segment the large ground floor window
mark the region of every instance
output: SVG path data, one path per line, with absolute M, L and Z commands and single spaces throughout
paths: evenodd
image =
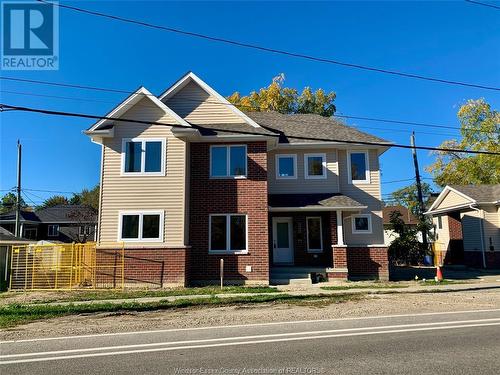
M 118 241 L 129 241 L 158 242 L 163 242 L 164 215 L 162 211 L 121 211 L 119 218 L 119 232 Z
M 247 242 L 247 215 L 243 214 L 213 214 L 209 216 L 209 253 L 227 253 L 238 254 L 247 253 L 248 251 Z

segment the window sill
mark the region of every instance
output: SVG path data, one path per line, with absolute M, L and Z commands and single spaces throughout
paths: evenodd
M 314 254 L 318 254 L 323 253 L 323 250 L 308 249 L 307 252 L 308 253 Z
M 371 184 L 370 180 L 352 180 L 350 181 L 349 182 L 349 183 L 354 185 L 367 184 Z
M 305 179 L 308 180 L 326 180 L 327 178 L 327 176 L 326 175 L 323 175 L 319 176 L 305 176 Z
M 280 181 L 278 180 L 295 180 L 298 178 L 295 176 L 280 176 L 278 177 L 277 175 L 276 180 Z
M 139 176 L 141 177 L 145 176 L 150 177 L 164 177 L 166 174 L 163 172 L 121 172 L 120 176 L 125 177 L 135 177 Z
M 372 234 L 372 231 L 353 231 L 352 234 Z
M 248 254 L 248 250 L 238 250 L 234 251 L 230 250 L 209 250 L 209 255 L 243 255 Z
M 247 176 L 210 176 L 209 179 L 214 180 L 234 180 L 243 179 L 247 179 Z

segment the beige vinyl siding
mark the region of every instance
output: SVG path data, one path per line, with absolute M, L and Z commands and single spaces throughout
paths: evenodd
M 221 123 L 244 123 L 243 119 L 232 111 L 228 106 L 223 104 L 216 97 L 212 96 L 204 90 L 196 83 L 191 81 L 166 101 L 166 105 L 175 111 L 178 115 L 182 117 L 187 121 L 194 124 Z
M 450 239 L 449 236 L 449 232 L 448 217 L 446 214 L 441 216 L 442 220 L 442 227 L 443 228 L 439 229 L 438 222 L 438 216 L 433 217 L 433 223 L 436 229 L 436 239 L 435 241 L 436 245 L 436 249 L 440 251 L 446 251 L 448 248 Z
M 105 139 L 103 146 L 103 163 L 101 209 L 99 239 L 100 245 L 113 244 L 118 241 L 118 219 L 120 210 L 164 210 L 164 245 L 171 246 L 181 246 L 185 244 L 185 223 L 186 143 L 173 136 L 169 126 L 139 124 L 122 122 L 115 125 L 115 137 L 111 139 Z M 121 176 L 122 142 L 123 138 L 137 138 L 135 137 L 154 138 L 166 138 L 165 176 Z M 160 109 L 153 108 L 148 99 L 144 99 L 131 109 L 122 117 L 144 121 L 156 121 L 176 123 Z M 146 242 L 142 245 L 154 246 L 151 242 Z M 142 243 L 133 242 L 134 247 Z
M 472 203 L 473 202 L 468 199 L 467 199 L 460 195 L 452 191 L 449 191 L 439 205 L 435 208 L 436 210 L 441 209 L 463 205 Z
M 462 230 L 463 238 L 463 245 L 465 251 L 482 251 L 481 242 L 481 213 L 476 211 L 469 211 L 461 213 Z
M 493 246 L 494 251 L 500 251 L 500 207 L 496 207 L 492 205 L 490 206 L 484 206 L 483 210 L 484 216 L 484 231 L 485 243 L 486 251 L 490 251 L 490 246 Z
M 339 193 L 337 150 L 333 149 L 296 150 L 290 150 L 273 150 L 268 153 L 268 187 L 270 194 L 325 193 Z M 326 153 L 327 179 L 305 179 L 304 155 L 311 153 Z M 276 179 L 276 155 L 283 154 L 287 155 L 292 154 L 296 155 L 297 165 L 297 179 Z
M 354 199 L 368 208 L 360 213 L 372 213 L 372 234 L 357 234 L 352 233 L 352 219 L 349 212 L 344 212 L 343 216 L 344 234 L 346 244 L 351 245 L 355 245 L 374 244 L 378 245 L 384 243 L 381 196 L 380 177 L 378 151 L 373 149 L 368 151 L 369 159 L 369 165 L 370 183 L 359 183 L 353 184 L 348 182 L 348 171 L 347 150 L 338 150 L 338 158 L 339 176 L 340 192 Z M 355 151 L 364 151 L 360 149 Z

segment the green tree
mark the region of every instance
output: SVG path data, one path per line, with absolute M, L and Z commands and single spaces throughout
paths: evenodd
M 441 186 L 451 184 L 500 184 L 500 156 L 496 155 L 472 154 L 467 154 L 459 152 L 454 153 L 438 151 L 433 151 L 436 161 L 425 169 L 433 175 L 435 183 Z M 457 115 L 461 126 L 461 140 L 453 139 L 443 142 L 439 147 L 454 148 L 464 150 L 482 150 L 494 152 L 500 152 L 500 113 L 492 108 L 483 98 L 476 100 L 468 100 L 459 110 Z
M 425 251 L 419 242 L 417 236 L 418 228 L 406 224 L 402 218 L 402 214 L 398 211 L 392 211 L 390 214 L 390 228 L 396 233 L 395 238 L 388 249 L 389 260 L 394 264 L 403 265 L 413 265 L 422 263 Z
M 61 195 L 54 195 L 43 202 L 41 206 L 38 207 L 38 209 L 42 209 L 52 207 L 59 205 L 64 205 L 69 204 L 69 202 L 67 198 Z
M 390 197 L 390 201 L 408 208 L 409 211 L 418 217 L 420 214 L 418 206 L 418 200 L 417 187 L 415 183 L 406 187 L 397 190 L 391 193 Z M 421 184 L 424 201 L 424 206 L 426 206 L 432 192 L 431 186 L 427 183 L 423 182 Z
M 11 192 L 9 192 L 2 197 L 1 202 L 0 213 L 3 213 L 8 212 L 14 210 L 16 206 L 17 198 L 15 194 Z M 20 205 L 21 203 L 21 208 L 23 209 L 27 208 L 27 205 L 21 196 Z
M 235 92 L 227 98 L 229 102 L 233 103 L 240 109 L 246 111 L 252 110 L 257 111 L 275 111 L 286 114 L 297 113 L 312 113 L 327 117 L 332 116 L 335 112 L 336 108 L 334 102 L 336 98 L 335 92 L 326 93 L 323 89 L 319 89 L 313 92 L 310 87 L 305 87 L 299 96 L 297 89 L 284 87 L 285 76 L 282 72 L 279 76 L 274 77 L 270 85 L 257 91 L 253 91 L 248 95 L 242 97 L 239 92 Z

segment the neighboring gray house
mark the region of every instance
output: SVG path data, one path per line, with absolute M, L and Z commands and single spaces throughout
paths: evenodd
M 81 242 L 94 241 L 97 222 L 97 213 L 90 207 L 78 205 L 59 205 L 35 211 L 21 211 L 20 225 L 22 237 L 28 239 L 37 241 L 42 240 L 62 242 Z M 15 232 L 15 211 L 0 214 L 0 226 L 11 232 Z
M 435 246 L 435 250 L 442 254 L 442 264 L 461 264 L 489 268 L 500 268 L 500 184 L 493 185 L 452 185 L 446 186 L 433 203 L 426 214 L 432 215 L 437 235 Z

